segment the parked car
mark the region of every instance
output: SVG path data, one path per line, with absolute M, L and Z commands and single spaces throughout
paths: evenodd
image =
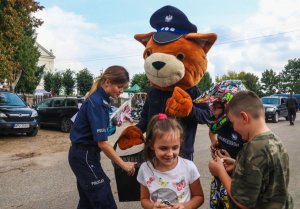
M 265 109 L 265 116 L 266 120 L 272 119 L 271 120 L 275 123 L 277 123 L 280 117 L 285 117 L 286 120 L 288 120 L 288 111 L 286 105 L 286 101 L 287 97 L 277 96 L 265 96 L 267 97 L 262 97 L 261 100 Z
M 36 136 L 38 132 L 39 128 L 38 115 L 37 111 L 29 107 L 27 103 L 26 103 L 16 94 L 8 91 L 0 90 L 0 132 L 3 134 L 21 133 L 25 133 L 29 136 Z
M 40 125 L 43 126 L 54 126 L 59 127 L 61 131 L 65 132 L 69 132 L 71 128 L 72 124 L 71 117 L 75 115 L 78 111 L 78 104 L 83 102 L 83 98 L 71 97 L 51 97 L 53 98 L 46 99 L 33 106 L 33 108 L 38 112 Z
M 300 111 L 300 94 L 293 94 L 292 98 L 293 97 L 296 98 L 298 103 L 298 111 Z M 277 96 L 290 97 L 290 94 L 274 94 L 271 96 Z

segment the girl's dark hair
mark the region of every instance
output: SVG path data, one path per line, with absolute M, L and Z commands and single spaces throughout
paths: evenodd
M 93 93 L 108 79 L 113 84 L 121 84 L 119 85 L 127 84 L 129 81 L 129 74 L 125 68 L 121 66 L 114 65 L 107 68 L 101 76 L 101 77 L 96 80 L 92 86 L 89 92 L 87 97 L 88 97 Z
M 152 151 L 152 147 L 155 141 L 155 139 L 169 132 L 175 132 L 179 134 L 181 144 L 183 140 L 183 131 L 182 127 L 176 119 L 168 117 L 163 119 L 160 119 L 158 115 L 154 115 L 151 119 L 148 124 L 147 129 L 145 143 L 144 150 L 144 154 L 145 160 L 148 160 L 152 161 L 155 156 L 155 154 L 153 150 Z

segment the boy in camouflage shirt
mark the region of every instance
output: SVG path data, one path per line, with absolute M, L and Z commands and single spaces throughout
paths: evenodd
M 225 158 L 221 159 L 218 157 L 209 161 L 209 168 L 212 175 L 219 177 L 233 201 L 241 208 L 285 209 L 289 209 L 293 208 L 293 204 L 292 199 L 288 192 L 289 174 L 289 157 L 280 139 L 270 131 L 266 124 L 264 116 L 264 108 L 257 95 L 250 91 L 241 91 L 234 96 L 232 100 L 228 103 L 227 110 L 228 117 L 232 123 L 234 130 L 240 134 L 246 142 L 238 155 L 236 161 L 231 158 Z M 231 177 L 226 173 L 232 171 L 233 172 Z

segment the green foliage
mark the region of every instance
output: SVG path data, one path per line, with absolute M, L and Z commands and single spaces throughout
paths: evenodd
M 73 92 L 75 85 L 75 80 L 73 76 L 74 74 L 74 72 L 69 69 L 66 69 L 62 74 L 62 83 L 65 91 L 65 95 L 69 95 L 68 96 L 73 94 Z
M 1 0 L 0 3 L 0 80 L 8 79 L 7 80 L 13 90 L 15 86 L 21 73 L 22 73 L 21 77 L 29 77 L 21 79 L 23 82 L 28 81 L 35 84 L 34 78 L 39 54 L 38 49 L 34 46 L 35 40 L 34 31 L 35 33 L 35 28 L 39 27 L 43 22 L 39 19 L 36 18 L 31 14 L 44 8 L 33 0 L 24 0 L 20 1 L 12 0 Z M 34 88 L 27 86 L 23 83 L 18 87 L 23 91 Z
M 24 37 L 23 42 L 19 44 L 19 49 L 16 53 L 16 60 L 19 60 L 23 72 L 16 86 L 16 90 L 17 92 L 26 93 L 33 93 L 39 83 L 44 68 L 38 68 L 37 65 L 38 60 L 40 56 L 38 49 L 35 45 L 35 38 L 33 38 L 33 31 L 30 29 L 28 29 L 27 36 Z
M 83 96 L 89 91 L 92 86 L 93 82 L 93 74 L 90 73 L 88 69 L 85 68 L 77 73 L 76 76 L 77 88 L 78 94 Z
M 261 81 L 261 85 L 262 91 L 264 95 L 271 95 L 277 93 L 278 93 L 279 87 L 280 77 L 272 69 L 268 70 L 267 68 L 262 74 L 262 76 L 260 80 Z
M 214 85 L 212 81 L 212 79 L 209 73 L 210 72 L 205 72 L 205 73 L 199 83 L 198 86 L 199 87 L 201 91 L 205 91 L 207 90 Z
M 225 80 L 235 80 L 239 79 L 239 74 L 233 71 L 229 71 L 227 74 L 227 75 L 220 76 L 216 76 L 216 82 L 218 83 Z
M 43 80 L 44 78 L 44 89 L 49 92 L 51 92 L 52 88 L 52 86 L 53 74 L 50 72 L 46 72 L 48 73 L 45 73 Z
M 139 73 L 134 75 L 131 81 L 131 86 L 134 86 L 136 84 L 141 87 L 141 92 L 147 92 L 149 89 L 151 85 L 150 86 L 150 82 L 147 77 L 145 73 Z
M 54 95 L 59 95 L 62 88 L 62 79 L 63 81 L 62 74 L 59 72 L 55 72 L 54 74 L 50 72 L 47 72 L 44 76 L 44 89 L 49 92 L 50 92 Z
M 55 72 L 53 75 L 52 86 L 51 86 L 52 88 L 51 89 L 53 94 L 58 96 L 59 95 L 62 88 L 62 74 L 59 72 Z
M 295 59 L 297 58 L 290 60 L 288 60 L 288 64 L 284 67 L 284 69 L 280 75 L 281 80 L 280 91 L 283 93 L 287 93 L 291 91 L 296 93 L 300 93 L 300 59 Z
M 37 67 L 34 73 L 36 74 L 33 76 L 21 76 L 21 77 L 16 87 L 16 92 L 24 93 L 28 93 L 33 94 L 36 88 L 39 84 L 43 75 L 45 66 L 39 66 L 41 67 Z

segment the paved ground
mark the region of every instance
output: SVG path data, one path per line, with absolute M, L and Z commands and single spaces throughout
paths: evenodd
M 74 176 L 69 167 L 67 160 L 67 152 L 69 145 L 68 135 L 55 130 L 46 130 L 42 129 L 39 133 L 37 137 L 30 138 L 21 136 L 0 137 L 0 209 L 29 209 L 33 208 L 50 209 L 57 209 L 76 208 L 78 197 Z M 269 127 L 281 138 L 287 149 L 290 156 L 290 165 L 291 173 L 289 190 L 294 199 L 295 204 L 295 208 L 300 208 L 300 192 L 299 188 L 300 180 L 299 152 L 300 148 L 300 115 L 299 112 L 295 126 L 289 126 L 288 121 L 280 120 L 279 123 L 268 123 Z M 208 128 L 203 125 L 199 125 L 195 147 L 195 162 L 200 171 L 202 184 L 205 194 L 206 200 L 201 208 L 208 208 L 208 197 L 210 181 L 210 174 L 208 170 L 207 164 L 210 157 L 209 149 Z M 116 200 L 118 200 L 114 175 L 114 171 L 110 161 L 103 155 L 102 164 L 112 181 L 112 187 Z M 119 209 L 140 208 L 139 202 L 118 203 Z M 120 131 L 125 127 L 121 127 L 115 135 L 110 139 L 113 144 Z M 130 187 L 127 191 L 130 192 Z

